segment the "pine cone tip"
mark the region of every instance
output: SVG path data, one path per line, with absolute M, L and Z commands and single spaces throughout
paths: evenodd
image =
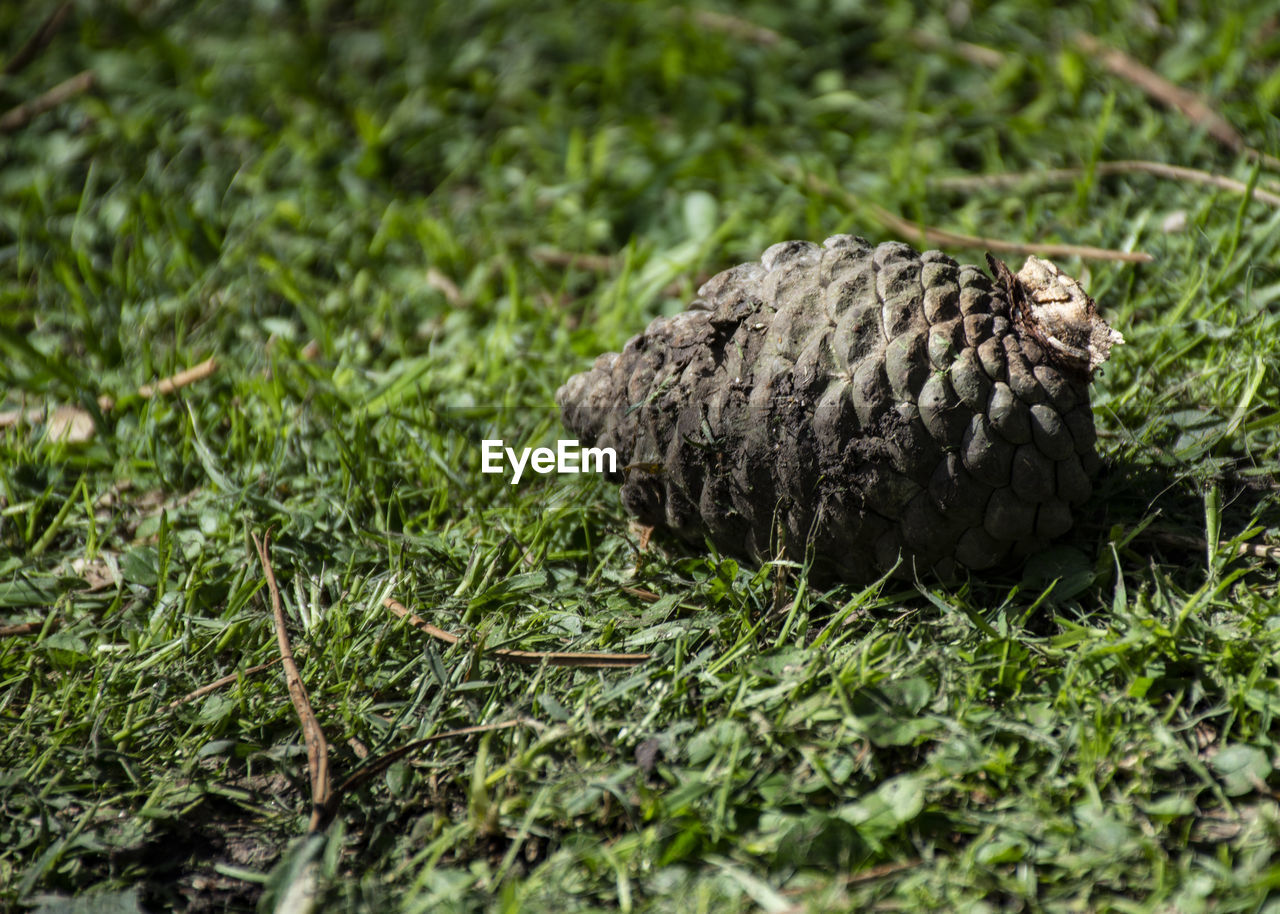
M 1031 255 L 1016 275 L 989 253 L 987 259 L 994 275 L 1004 283 L 1010 301 L 1026 332 L 1043 344 L 1057 363 L 1073 373 L 1088 378 L 1109 359 L 1112 347 L 1125 342 L 1121 333 L 1113 329 L 1099 314 L 1096 303 L 1084 290 L 1078 281 L 1064 272 L 1051 261 Z

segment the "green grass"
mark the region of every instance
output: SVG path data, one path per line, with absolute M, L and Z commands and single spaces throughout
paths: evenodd
M 1161 160 L 1265 184 L 1277 180 L 1080 54 L 1068 37 L 1082 27 L 1210 100 L 1257 148 L 1280 155 L 1280 32 L 1268 5 L 1087 4 L 1007 3 L 952 17 L 909 2 L 724 6 L 771 38 L 658 3 L 237 3 L 83 2 L 33 65 L 0 81 L 0 110 L 90 68 L 98 85 L 0 140 L 0 408 L 66 404 L 94 415 L 92 440 L 68 444 L 40 424 L 0 429 L 0 624 L 38 623 L 32 632 L 0 638 L 0 908 L 76 910 L 58 897 L 99 892 L 122 910 L 271 910 L 308 859 L 328 910 L 782 910 L 1275 911 L 1280 833 L 1280 611 L 1275 564 L 1177 540 L 1277 542 L 1280 523 L 1280 212 L 1226 191 L 1132 174 L 1021 190 L 941 191 L 933 179 L 1132 159 Z M 1067 262 L 1128 340 L 1094 387 L 1105 469 L 1095 500 L 1062 545 L 1023 568 L 957 585 L 820 590 L 795 569 L 753 568 L 660 540 L 642 555 L 614 489 L 591 477 L 508 482 L 479 472 L 482 437 L 534 445 L 557 437 L 554 388 L 659 315 L 681 309 L 701 278 L 784 240 L 850 232 L 890 240 L 871 212 L 795 181 L 799 171 L 919 222 L 969 234 L 1149 251 L 1151 265 Z M 372 756 L 449 729 L 519 720 L 520 726 L 432 743 L 349 795 L 322 836 L 305 838 L 310 795 L 301 730 L 277 666 L 169 710 L 187 692 L 279 654 L 251 535 L 268 529 L 298 661 L 340 779 Z M 495 648 L 653 652 L 630 671 L 503 666 L 485 651 Z M 47 12 L 31 1 L 0 6 L 0 59 L 9 59 Z M 137 388 L 214 356 L 218 371 L 173 395 L 143 398 Z M 455 648 L 430 640 L 381 607 L 388 594 L 465 640 Z M 950 36 L 1000 51 L 993 68 L 948 51 Z M 612 257 L 565 264 L 547 251 Z M 924 51 L 916 30 L 947 41 Z

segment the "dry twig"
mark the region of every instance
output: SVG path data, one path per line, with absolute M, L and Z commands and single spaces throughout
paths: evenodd
M 943 190 L 966 191 L 977 189 L 1001 189 L 1018 188 L 1033 184 L 1041 185 L 1073 182 L 1089 172 L 1085 167 L 1075 167 L 997 174 L 952 176 L 929 180 L 930 186 Z M 1248 184 L 1227 177 L 1200 170 L 1160 162 L 1140 160 L 1121 160 L 1096 163 L 1092 170 L 1098 175 L 1109 175 L 1143 173 L 1173 180 L 1201 184 L 1240 194 L 1250 193 Z M 1280 196 L 1255 187 L 1250 195 L 1253 199 L 1280 208 Z
M 46 623 L 42 620 L 15 624 L 0 627 L 0 638 L 26 635 L 40 632 Z
M 1074 43 L 1081 51 L 1098 60 L 1115 75 L 1135 85 L 1150 97 L 1163 105 L 1177 109 L 1194 124 L 1205 131 L 1225 147 L 1274 169 L 1280 168 L 1280 160 L 1250 147 L 1241 133 L 1205 100 L 1195 93 L 1174 84 L 1120 50 L 1107 46 L 1094 36 L 1084 32 L 1077 32 L 1073 37 Z
M 37 58 L 53 39 L 66 20 L 73 7 L 71 0 L 66 0 L 55 8 L 36 31 L 3 68 L 3 73 L 9 77 L 18 74 Z
M 997 69 L 1005 62 L 1006 56 L 996 49 L 963 41 L 959 41 L 949 38 L 944 39 L 922 30 L 914 30 L 909 33 L 909 37 L 917 47 L 926 50 L 953 54 L 970 63 L 990 69 Z
M 208 377 L 216 371 L 217 367 L 216 359 L 210 358 L 198 364 L 159 381 L 153 385 L 145 384 L 139 387 L 138 392 L 139 397 L 148 399 L 158 395 L 168 394 L 178 389 Z
M 744 40 L 765 47 L 773 47 L 778 45 L 784 40 L 778 32 L 737 16 L 712 10 L 691 10 L 684 11 L 698 27 L 707 31 L 717 32 L 738 40 Z
M 507 649 L 495 649 L 484 653 L 495 660 L 528 665 L 546 663 L 553 666 L 599 668 L 622 668 L 636 666 L 648 661 L 652 655 L 645 653 L 551 652 L 526 651 Z M 428 635 L 449 644 L 456 644 L 461 640 L 458 636 L 431 624 L 409 610 L 397 601 L 389 597 L 382 604 L 397 615 Z
M 265 663 L 261 664 L 227 675 L 194 690 L 182 697 L 171 702 L 162 708 L 162 712 L 168 712 L 196 700 L 225 686 L 236 682 L 242 677 L 247 677 L 266 670 L 280 662 L 282 658 L 277 658 Z
M 398 760 L 430 744 L 463 736 L 496 731 L 519 726 L 534 726 L 535 722 L 525 719 L 516 719 L 496 723 L 472 726 L 439 733 L 413 742 L 380 756 L 344 779 L 330 795 L 328 814 L 332 815 L 342 796 L 384 771 Z
M 307 753 L 312 795 L 312 808 L 308 830 L 310 834 L 319 831 L 329 819 L 333 810 L 330 802 L 331 790 L 329 771 L 328 744 L 311 707 L 307 693 L 295 661 L 287 633 L 284 614 L 274 573 L 269 557 L 270 533 L 269 529 L 260 542 L 256 534 L 251 534 L 266 577 L 281 659 L 285 669 L 285 677 L 290 696 L 302 724 Z
M 12 108 L 0 117 L 0 133 L 14 131 L 24 126 L 36 117 L 60 105 L 71 98 L 87 91 L 93 86 L 95 79 L 93 71 L 85 70 L 48 90 L 36 98 Z
M 1107 249 L 1092 246 L 1045 242 L 1024 243 L 964 234 L 922 225 L 902 218 L 873 203 L 870 208 L 877 221 L 891 230 L 908 237 L 914 235 L 922 238 L 928 243 L 947 247 L 977 249 L 1015 255 L 1042 255 L 1048 257 L 1077 257 L 1087 260 L 1117 261 L 1131 263 L 1144 263 L 1153 261 L 1155 257 L 1144 252 Z
M 946 247 L 978 249 L 1001 253 L 1023 255 L 1035 254 L 1050 257 L 1074 256 L 1086 259 L 1140 263 L 1149 262 L 1154 259 L 1150 254 L 1059 243 L 1023 243 L 963 234 L 919 224 L 903 218 L 876 204 L 866 203 L 847 190 L 830 184 L 815 174 L 803 172 L 797 167 L 769 158 L 769 162 L 789 179 L 803 184 L 816 193 L 841 200 L 849 207 L 863 209 L 884 227 L 904 238 L 921 238 L 927 243 Z
M 565 251 L 540 246 L 528 252 L 531 259 L 548 266 L 567 268 L 571 267 L 593 272 L 614 272 L 621 266 L 618 258 L 602 254 Z
M 615 273 L 622 267 L 621 258 L 594 253 L 583 253 L 544 248 L 533 249 L 529 255 L 532 259 L 549 266 L 578 269 L 593 272 Z M 662 296 L 673 297 L 681 295 L 685 288 L 685 279 L 678 278 L 664 286 L 661 291 Z M 709 274 L 694 275 L 690 281 L 692 288 L 697 289 L 710 278 Z
M 435 267 L 431 267 L 427 270 L 425 278 L 427 285 L 439 291 L 450 305 L 457 306 L 462 304 L 462 294 L 458 286 L 451 278 Z
M 93 418 L 83 407 L 62 405 L 53 408 L 41 407 L 8 410 L 0 413 L 0 429 L 21 424 L 32 425 L 47 423 L 50 427 L 49 436 L 54 440 L 85 441 L 92 437 L 94 431 Z M 190 368 L 152 384 L 144 384 L 136 391 L 139 397 L 146 399 L 159 395 L 168 394 L 180 388 L 210 376 L 218 367 L 215 359 L 211 358 Z M 97 399 L 98 408 L 104 412 L 113 408 L 116 403 L 111 397 L 104 395 Z
M 886 863 L 854 873 L 838 876 L 838 883 L 846 888 L 878 880 L 919 866 L 922 862 L 918 857 L 907 861 Z M 804 893 L 808 889 L 783 889 L 782 894 L 786 896 L 796 896 Z M 809 910 L 808 907 L 797 907 L 785 909 L 784 914 Z
M 621 590 L 647 603 L 657 602 L 660 598 L 657 594 L 646 589 L 624 586 Z
M 1162 531 L 1151 531 L 1145 536 L 1155 542 L 1173 548 L 1202 554 L 1208 551 L 1208 542 L 1204 538 Z M 1273 545 L 1250 543 L 1239 543 L 1234 548 L 1235 558 L 1250 557 L 1280 564 L 1280 545 Z M 1218 551 L 1225 551 L 1233 547 L 1226 541 L 1220 541 L 1217 547 Z

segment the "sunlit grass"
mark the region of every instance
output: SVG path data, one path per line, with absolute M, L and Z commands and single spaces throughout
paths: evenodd
M 326 907 L 336 910 L 983 910 L 1262 910 L 1277 883 L 1275 774 L 1280 642 L 1274 561 L 1235 555 L 1239 541 L 1277 543 L 1279 212 L 1234 193 L 1142 175 L 1100 176 L 1025 191 L 940 189 L 932 179 L 1149 158 L 1267 185 L 1275 179 L 1084 57 L 1067 36 L 1083 27 L 1212 102 L 1256 146 L 1275 155 L 1278 34 L 1264 4 L 1193 18 L 1179 9 L 1005 3 L 949 18 L 896 2 L 870 9 L 747 4 L 717 18 L 661 4 L 307 5 L 83 4 L 33 65 L 0 82 L 4 110 L 87 68 L 98 86 L 0 139 L 0 408 L 75 408 L 94 424 L 87 441 L 65 442 L 44 422 L 0 427 L 0 625 L 32 625 L 0 641 L 0 906 L 35 907 L 55 895 L 133 891 L 146 911 L 271 908 L 312 859 Z M 480 473 L 480 439 L 538 445 L 559 434 L 552 393 L 564 379 L 691 297 L 701 279 L 780 240 L 852 232 L 889 240 L 871 210 L 850 210 L 793 178 L 806 173 L 909 219 L 960 233 L 1148 251 L 1152 264 L 1069 263 L 1127 339 L 1093 389 L 1106 470 L 1076 530 L 1026 567 L 960 585 L 821 590 L 798 569 L 754 568 L 659 539 L 643 553 L 613 488 L 591 477 L 508 479 Z M 478 724 L 520 725 L 431 744 L 346 797 L 325 835 L 307 840 L 306 750 L 278 666 L 183 703 L 190 691 L 279 654 L 250 533 L 268 529 L 295 652 L 339 777 L 409 741 Z M 640 668 L 603 670 L 500 665 L 496 648 L 652 653 Z M 9 59 L 47 12 L 31 2 L 0 8 L 0 58 Z M 218 370 L 170 395 L 143 397 L 138 388 L 213 357 Z M 388 595 L 464 640 L 455 647 L 431 640 L 383 608 Z M 953 38 L 999 52 L 984 64 Z

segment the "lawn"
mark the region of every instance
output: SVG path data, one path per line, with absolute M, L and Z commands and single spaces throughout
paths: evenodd
M 1280 911 L 1280 597 L 1280 22 L 1271 3 L 930 3 L 372 2 L 25 1 L 0 5 L 0 729 L 0 910 L 83 911 L 767 911 Z M 843 233 L 941 248 L 966 263 L 1048 249 L 1127 338 L 1092 388 L 1104 471 L 1071 533 L 1024 565 L 953 581 L 830 587 L 788 562 L 753 566 L 638 529 L 600 476 L 482 473 L 482 440 L 537 447 L 565 436 L 552 398 L 558 385 L 661 315 L 681 311 L 704 279 L 783 240 Z

